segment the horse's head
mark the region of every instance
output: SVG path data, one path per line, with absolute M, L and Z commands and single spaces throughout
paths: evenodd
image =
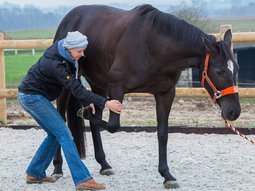
M 234 58 L 233 53 L 231 49 L 231 43 L 232 35 L 229 29 L 224 36 L 224 40 L 216 42 L 212 42 L 204 37 L 204 42 L 208 52 L 206 57 L 204 66 L 202 70 L 201 69 L 202 75 L 201 83 L 208 92 L 214 101 L 218 103 L 221 108 L 222 113 L 222 117 L 226 120 L 230 120 L 231 121 L 235 120 L 239 117 L 241 110 L 238 93 L 238 89 L 236 85 L 237 72 L 239 67 L 237 63 Z

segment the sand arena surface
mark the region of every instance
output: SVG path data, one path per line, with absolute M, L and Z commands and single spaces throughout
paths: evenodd
M 221 117 L 220 111 L 217 106 L 212 104 L 212 101 L 208 98 L 175 98 L 171 111 L 169 118 L 169 126 L 195 126 L 202 127 L 206 126 L 213 127 L 224 127 L 224 121 Z M 139 98 L 125 98 L 123 103 L 124 103 L 125 108 L 122 112 L 121 117 L 121 125 L 126 126 L 156 126 L 156 117 L 155 102 L 153 97 L 147 97 Z M 36 124 L 34 120 L 16 103 L 10 103 L 7 105 L 8 123 L 13 124 L 32 125 Z M 242 112 L 235 124 L 236 127 L 255 127 L 255 105 L 254 101 L 252 102 L 247 102 L 241 103 Z M 109 112 L 106 110 L 104 110 L 103 118 L 107 121 Z
M 203 135 L 174 133 L 169 135 L 168 148 L 168 163 L 170 168 L 170 172 L 176 177 L 181 187 L 178 191 L 195 191 L 199 190 L 216 191 L 222 190 L 227 191 L 251 191 L 255 190 L 255 170 L 254 166 L 255 162 L 255 152 L 254 145 L 236 135 L 225 135 L 205 134 Z M 104 147 L 108 161 L 115 171 L 115 175 L 108 177 L 99 174 L 100 166 L 95 160 L 93 151 L 91 133 L 86 134 L 88 147 L 87 158 L 83 161 L 88 167 L 95 180 L 106 184 L 107 190 L 112 191 L 152 191 L 165 190 L 163 187 L 163 179 L 158 172 L 158 157 L 157 138 L 156 133 L 132 133 L 118 132 L 113 135 L 103 130 L 102 135 Z M 15 130 L 7 128 L 0 128 L 0 159 L 1 163 L 0 168 L 0 191 L 57 191 L 67 191 L 74 190 L 74 186 L 65 160 L 64 163 L 64 177 L 60 179 L 54 184 L 28 185 L 25 182 L 25 170 L 39 145 L 45 137 L 44 131 L 32 129 L 26 130 Z M 47 172 L 48 175 L 52 173 L 52 163 Z

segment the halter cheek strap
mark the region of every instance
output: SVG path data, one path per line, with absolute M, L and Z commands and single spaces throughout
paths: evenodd
M 233 86 L 226 88 L 222 90 L 217 90 L 217 89 L 207 74 L 208 68 L 209 63 L 210 55 L 211 54 L 207 53 L 205 61 L 203 73 L 202 72 L 201 86 L 204 87 L 205 80 L 207 82 L 212 89 L 215 95 L 211 96 L 208 91 L 208 93 L 214 102 L 216 102 L 216 100 L 222 97 L 227 95 L 234 94 L 238 93 L 238 88 L 237 86 Z

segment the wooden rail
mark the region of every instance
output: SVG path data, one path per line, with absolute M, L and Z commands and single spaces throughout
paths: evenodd
M 0 32 L 0 119 L 3 123 L 7 123 L 6 110 L 6 98 L 13 98 L 17 96 L 17 89 L 6 89 L 5 80 L 5 72 L 4 53 L 4 49 L 27 49 L 48 48 L 52 44 L 53 40 L 51 39 L 29 40 L 4 40 L 4 35 Z M 180 97 L 206 97 L 207 95 L 204 89 L 200 88 L 177 88 L 176 95 Z M 243 32 L 241 33 L 232 33 L 233 36 L 232 41 L 234 43 L 240 43 L 255 42 L 255 32 Z M 255 97 L 255 89 L 251 88 L 241 88 L 239 93 L 240 97 L 250 98 L 251 97 Z M 227 29 L 232 27 L 229 25 L 225 25 L 221 27 L 220 33 L 212 34 L 218 39 L 222 39 L 224 33 Z M 131 93 L 126 96 L 151 96 L 148 94 L 142 94 Z
M 209 96 L 204 88 L 176 88 L 176 96 L 179 97 L 190 97 L 190 98 L 194 97 L 199 98 L 204 98 Z M 239 88 L 239 97 L 244 98 L 255 98 L 255 88 Z M 16 89 L 0 89 L 0 99 L 3 98 L 16 98 L 17 96 L 18 90 Z M 152 96 L 152 94 L 146 93 L 128 93 L 124 95 L 128 97 L 148 97 Z
M 250 43 L 255 42 L 255 32 L 244 32 L 240 33 L 232 33 L 232 43 Z M 222 34 L 223 35 L 224 34 L 216 33 L 215 34 L 211 34 L 213 35 L 219 40 L 223 38 Z
M 0 40 L 0 50 L 5 49 L 28 49 L 47 48 L 52 44 L 53 40 L 53 39 L 39 39 L 37 40 Z M 235 43 L 242 43 L 255 42 L 255 32 L 244 32 L 240 33 L 232 33 L 233 37 L 232 42 Z M 221 39 L 221 34 L 219 33 L 214 33 L 216 34 L 211 34 L 214 35 L 217 39 Z
M 47 48 L 51 45 L 52 45 L 53 40 L 51 39 L 39 39 L 37 40 L 0 40 L 0 50 L 3 49 L 25 49 L 42 48 Z

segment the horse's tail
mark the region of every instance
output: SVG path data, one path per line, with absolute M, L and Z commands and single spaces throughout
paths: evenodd
M 77 113 L 80 108 L 81 108 L 81 104 L 74 96 L 70 95 L 70 98 L 68 103 L 67 112 L 67 118 L 68 126 L 71 132 L 79 154 L 81 159 L 85 158 L 86 156 L 86 143 L 85 128 L 84 119 L 77 116 Z

